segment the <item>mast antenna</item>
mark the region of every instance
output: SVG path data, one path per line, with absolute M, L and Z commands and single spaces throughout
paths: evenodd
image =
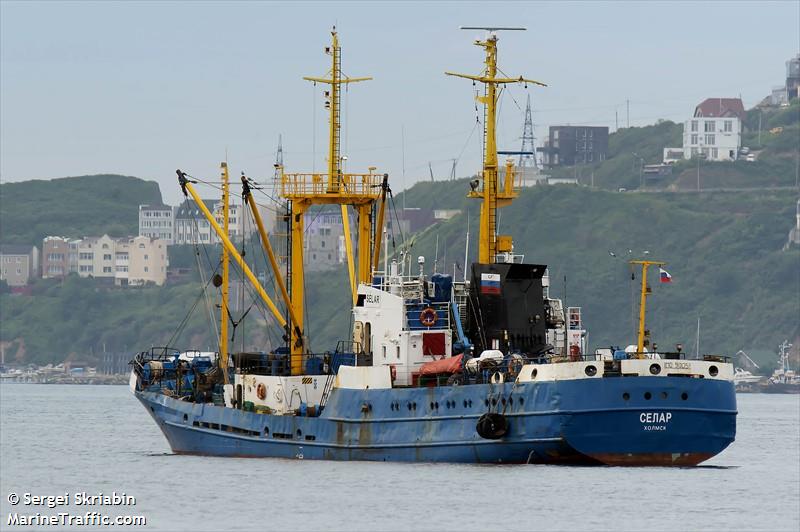
M 495 263 L 499 254 L 511 253 L 513 246 L 512 238 L 507 235 L 497 235 L 497 209 L 509 205 L 518 195 L 518 190 L 515 185 L 513 162 L 507 163 L 502 187 L 499 183 L 498 153 L 496 143 L 496 122 L 498 95 L 498 86 L 514 83 L 533 84 L 546 87 L 544 83 L 521 76 L 515 78 L 507 77 L 497 77 L 497 31 L 503 30 L 522 31 L 526 29 L 519 27 L 503 27 L 461 26 L 463 30 L 486 29 L 490 34 L 483 40 L 477 39 L 474 44 L 483 48 L 485 52 L 484 69 L 481 74 L 475 75 L 445 72 L 446 75 L 463 78 L 484 84 L 484 94 L 476 97 L 477 101 L 485 106 L 484 115 L 484 146 L 482 180 L 482 190 L 478 190 L 479 183 L 471 187 L 468 197 L 481 199 L 479 234 L 478 262 L 482 264 Z

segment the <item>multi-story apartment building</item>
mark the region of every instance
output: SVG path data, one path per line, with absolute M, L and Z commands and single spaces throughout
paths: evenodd
M 305 213 L 305 217 L 304 260 L 307 271 L 318 271 L 332 268 L 346 261 L 346 247 L 344 241 L 344 231 L 341 212 L 330 211 L 331 212 Z M 351 232 L 355 225 L 355 220 L 350 218 Z
M 194 200 L 186 200 L 174 209 L 174 220 L 173 243 L 181 245 L 197 243 L 202 244 L 208 244 L 215 243 L 217 240 L 213 230 L 200 209 Z M 204 205 L 213 213 L 215 213 L 217 200 L 203 200 Z
M 546 167 L 567 166 L 601 162 L 607 158 L 608 146 L 608 127 L 600 126 L 550 126 L 549 135 L 544 147 L 536 149 L 543 154 L 543 162 Z
M 73 240 L 61 237 L 46 236 L 43 243 L 43 269 L 46 277 L 63 277 L 75 271 L 79 276 L 106 280 L 120 286 L 132 285 L 137 286 L 151 282 L 161 286 L 166 280 L 166 272 L 168 264 L 167 245 L 165 241 L 144 236 L 116 239 L 104 235 L 100 237 L 89 237 Z
M 137 236 L 127 241 L 128 259 L 127 284 L 133 286 L 139 286 L 149 283 L 153 283 L 160 286 L 166 281 L 168 261 L 167 245 L 164 241 L 142 236 Z
M 186 200 L 174 209 L 173 220 L 173 237 L 171 243 L 181 245 L 198 243 L 199 244 L 217 244 L 219 240 L 215 232 L 194 200 Z M 243 236 L 248 237 L 257 231 L 255 223 L 250 221 L 248 209 L 241 204 L 230 204 L 228 216 L 230 238 L 235 241 Z M 204 199 L 204 204 L 214 216 L 217 223 L 222 225 L 222 202 L 218 200 L 212 200 Z M 259 205 L 259 211 L 266 230 L 271 231 L 274 226 L 275 215 L 273 211 Z M 141 228 L 139 234 L 143 234 Z
M 174 212 L 173 208 L 167 205 L 139 205 L 139 235 L 159 239 L 165 242 L 169 245 L 173 244 Z
M 800 97 L 800 53 L 786 62 L 786 78 L 785 87 L 787 98 L 790 101 Z
M 21 245 L 0 245 L 0 280 L 5 280 L 10 287 L 26 286 L 32 278 L 38 277 L 39 267 L 39 252 L 37 246 Z
M 44 238 L 42 249 L 42 278 L 57 278 L 66 276 L 70 271 L 70 261 L 71 251 L 70 246 L 71 240 L 65 237 L 49 236 Z M 74 259 L 77 260 L 77 255 Z
M 729 161 L 736 160 L 741 146 L 742 123 L 745 113 L 741 98 L 708 98 L 696 107 L 693 118 L 684 122 L 683 141 L 683 151 L 685 159 L 700 157 L 714 161 Z

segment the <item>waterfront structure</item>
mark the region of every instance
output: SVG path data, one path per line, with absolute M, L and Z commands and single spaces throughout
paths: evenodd
M 685 160 L 700 157 L 712 161 L 733 161 L 737 159 L 741 147 L 742 123 L 745 113 L 741 98 L 708 98 L 696 107 L 693 118 L 685 121 L 683 133 L 683 155 Z
M 24 245 L 0 245 L 0 280 L 5 280 L 10 287 L 17 287 L 27 285 L 31 279 L 39 276 L 39 251 L 36 246 Z
M 163 241 L 168 245 L 173 244 L 174 216 L 174 211 L 172 207 L 164 204 L 159 204 L 155 205 L 139 205 L 139 235 L 158 239 Z
M 602 126 L 550 126 L 549 135 L 544 147 L 536 149 L 543 154 L 543 164 L 548 167 L 565 166 L 601 162 L 607 158 L 608 146 L 608 127 Z

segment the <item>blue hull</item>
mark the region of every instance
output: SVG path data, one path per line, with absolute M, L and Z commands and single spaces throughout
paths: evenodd
M 377 390 L 334 389 L 320 417 L 278 416 L 181 401 L 157 393 L 137 391 L 136 395 L 158 423 L 174 452 L 201 455 L 347 460 L 486 463 L 602 463 L 614 465 L 695 465 L 723 451 L 735 438 L 737 412 L 734 386 L 731 382 L 677 377 L 621 377 L 517 384 L 479 384 L 463 386 Z M 510 426 L 506 435 L 496 440 L 484 439 L 476 432 L 477 419 L 488 411 L 504 414 Z

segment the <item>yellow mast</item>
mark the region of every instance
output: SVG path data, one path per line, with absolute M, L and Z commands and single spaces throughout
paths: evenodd
M 334 27 L 332 31 L 332 44 L 324 50 L 331 56 L 332 65 L 329 72 L 330 78 L 304 77 L 305 80 L 326 84 L 330 86 L 330 90 L 325 92 L 326 100 L 326 106 L 329 110 L 328 192 L 338 191 L 341 186 L 345 185 L 341 168 L 342 158 L 340 154 L 340 103 L 341 85 L 357 82 L 371 80 L 371 77 L 351 78 L 341 76 L 341 48 L 339 44 L 338 35 Z M 357 286 L 353 256 L 353 249 L 347 204 L 341 204 L 341 211 L 346 251 L 348 259 L 348 270 L 353 301 L 355 302 L 355 298 Z M 363 280 L 359 271 L 359 280 Z
M 351 289 L 354 303 L 358 284 L 369 282 L 371 277 L 371 262 L 370 247 L 372 240 L 371 224 L 373 207 L 380 194 L 382 176 L 378 174 L 354 174 L 342 173 L 340 150 L 340 86 L 372 78 L 348 78 L 341 73 L 341 50 L 335 28 L 331 32 L 333 44 L 324 51 L 332 57 L 332 65 L 327 78 L 303 77 L 309 81 L 330 85 L 330 90 L 325 92 L 326 106 L 329 110 L 329 149 L 327 174 L 285 174 L 281 168 L 281 195 L 291 202 L 291 227 L 290 296 L 297 318 L 296 327 L 303 331 L 304 307 L 304 282 L 303 259 L 304 235 L 304 215 L 312 205 L 341 205 Z M 302 374 L 303 345 L 295 339 L 296 332 L 293 326 L 291 346 L 292 375 Z M 354 205 L 358 216 L 358 263 L 353 249 L 347 205 Z
M 222 273 L 221 298 L 220 311 L 220 334 L 219 345 L 221 366 L 223 370 L 224 383 L 228 385 L 228 323 L 229 319 L 228 310 L 229 288 L 229 253 L 223 244 L 221 257 Z M 229 234 L 229 178 L 227 162 L 221 162 L 222 194 L 222 200 L 223 232 L 227 237 Z
M 473 75 L 445 72 L 446 75 L 459 77 L 483 83 L 485 87 L 484 96 L 478 96 L 477 100 L 485 106 L 485 150 L 482 174 L 483 182 L 483 191 L 478 191 L 474 189 L 468 193 L 468 197 L 482 199 L 480 214 L 480 221 L 478 262 L 484 264 L 495 263 L 497 252 L 510 252 L 512 248 L 512 240 L 510 236 L 497 237 L 496 230 L 496 209 L 509 205 L 518 194 L 514 189 L 512 176 L 506 175 L 506 184 L 503 190 L 498 190 L 498 170 L 496 136 L 496 114 L 498 94 L 497 86 L 512 83 L 530 83 L 542 86 L 547 86 L 539 81 L 526 79 L 521 76 L 517 78 L 496 77 L 497 71 L 497 39 L 496 30 L 517 30 L 525 28 L 484 28 L 464 27 L 461 29 L 484 29 L 490 31 L 486 40 L 476 40 L 474 44 L 485 49 L 485 71 L 480 75 Z
M 661 267 L 667 263 L 656 261 L 636 260 L 632 260 L 628 262 L 632 265 L 641 265 L 642 270 L 641 279 L 641 285 L 640 306 L 638 330 L 637 343 L 637 358 L 644 358 L 644 348 L 649 345 L 649 332 L 646 328 L 646 300 L 648 295 L 651 294 L 651 290 L 647 283 L 647 279 L 648 267 L 654 265 Z

